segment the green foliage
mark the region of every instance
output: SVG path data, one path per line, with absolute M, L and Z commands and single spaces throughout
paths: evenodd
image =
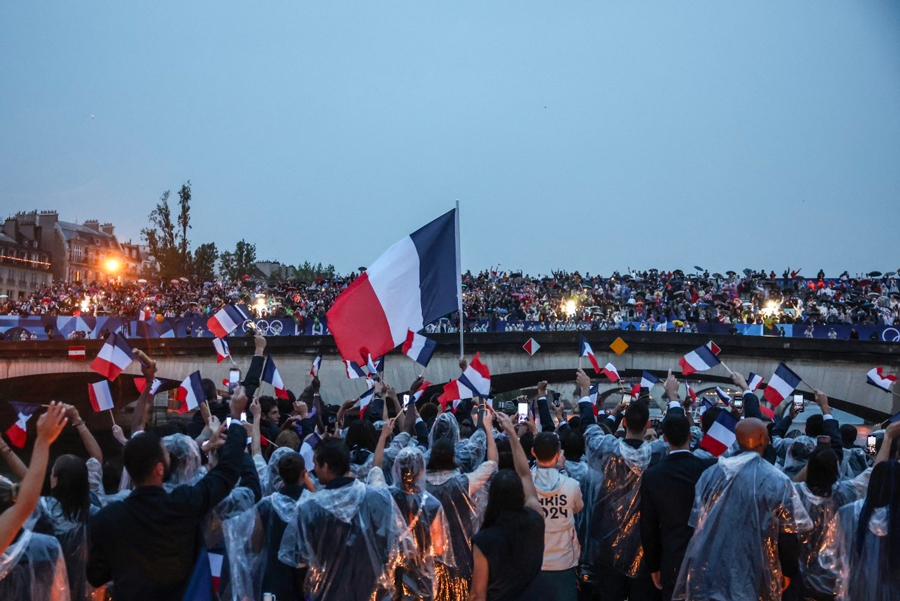
M 193 260 L 193 272 L 195 277 L 201 281 L 211 281 L 216 279 L 216 264 L 219 258 L 219 254 L 217 249 L 215 243 L 204 243 L 197 247 L 194 253 Z
M 311 282 L 318 278 L 327 279 L 334 278 L 336 273 L 333 265 L 324 266 L 321 262 L 314 265 L 310 261 L 306 261 L 298 265 L 296 269 L 297 270 L 296 279 L 300 281 Z
M 186 234 L 190 227 L 190 203 L 191 197 L 190 180 L 179 191 L 179 214 L 175 220 L 168 203 L 170 192 L 165 190 L 156 206 L 149 215 L 149 227 L 142 229 L 141 234 L 159 265 L 160 276 L 166 280 L 189 275 L 191 271 L 191 263 L 190 242 Z
M 255 244 L 251 244 L 242 239 L 236 245 L 234 253 L 227 251 L 220 254 L 220 272 L 225 279 L 232 281 L 239 280 L 244 275 L 251 274 L 256 260 L 256 251 Z

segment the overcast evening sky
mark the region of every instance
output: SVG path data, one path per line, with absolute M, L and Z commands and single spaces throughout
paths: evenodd
M 900 269 L 900 4 L 897 0 L 689 1 L 582 0 L 565 2 L 480 0 L 361 2 L 292 0 L 260 2 L 3 2 L 0 17 L 0 215 L 30 209 L 57 209 L 63 219 L 113 221 L 120 237 L 136 239 L 160 193 L 190 179 L 194 187 L 192 245 L 210 241 L 229 250 L 242 237 L 256 244 L 259 259 L 332 263 L 343 272 L 371 263 L 389 245 L 461 201 L 463 268 L 480 269 L 496 263 L 534 273 L 558 268 L 604 273 L 631 268 L 804 268 L 804 273 Z

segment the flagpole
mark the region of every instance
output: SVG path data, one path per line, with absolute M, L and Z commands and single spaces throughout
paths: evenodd
M 109 413 L 113 426 L 117 425 L 116 424 L 113 414 L 113 409 L 108 409 Z
M 456 200 L 455 224 L 456 248 L 456 268 L 457 286 L 459 325 L 460 351 L 460 359 L 465 358 L 464 347 L 464 331 L 465 325 L 464 321 L 462 289 L 461 266 L 460 224 L 460 212 L 459 199 Z
M 728 365 L 721 361 L 720 360 L 720 364 L 727 370 L 730 375 L 733 375 L 734 372 L 727 366 Z

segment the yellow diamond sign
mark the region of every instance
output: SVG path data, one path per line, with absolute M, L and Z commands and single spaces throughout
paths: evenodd
M 628 348 L 627 343 L 620 337 L 611 343 L 610 348 L 616 355 L 622 355 Z

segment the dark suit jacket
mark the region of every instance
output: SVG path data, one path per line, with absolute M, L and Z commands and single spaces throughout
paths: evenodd
M 168 494 L 163 488 L 150 486 L 138 487 L 124 500 L 111 503 L 91 518 L 90 554 L 87 566 L 87 579 L 95 587 L 114 579 L 113 592 L 116 601 L 144 600 L 163 601 L 179 601 L 190 578 L 201 544 L 201 523 L 207 512 L 226 497 L 238 481 L 246 438 L 246 429 L 235 421 L 229 429 L 225 445 L 219 449 L 219 463 L 195 485 L 180 486 Z
M 688 452 L 678 452 L 668 456 L 644 473 L 641 484 L 641 537 L 647 569 L 651 572 L 660 572 L 664 591 L 673 588 L 689 541 L 694 531 L 688 524 L 695 496 L 695 486 L 701 475 L 712 463 L 701 459 Z

